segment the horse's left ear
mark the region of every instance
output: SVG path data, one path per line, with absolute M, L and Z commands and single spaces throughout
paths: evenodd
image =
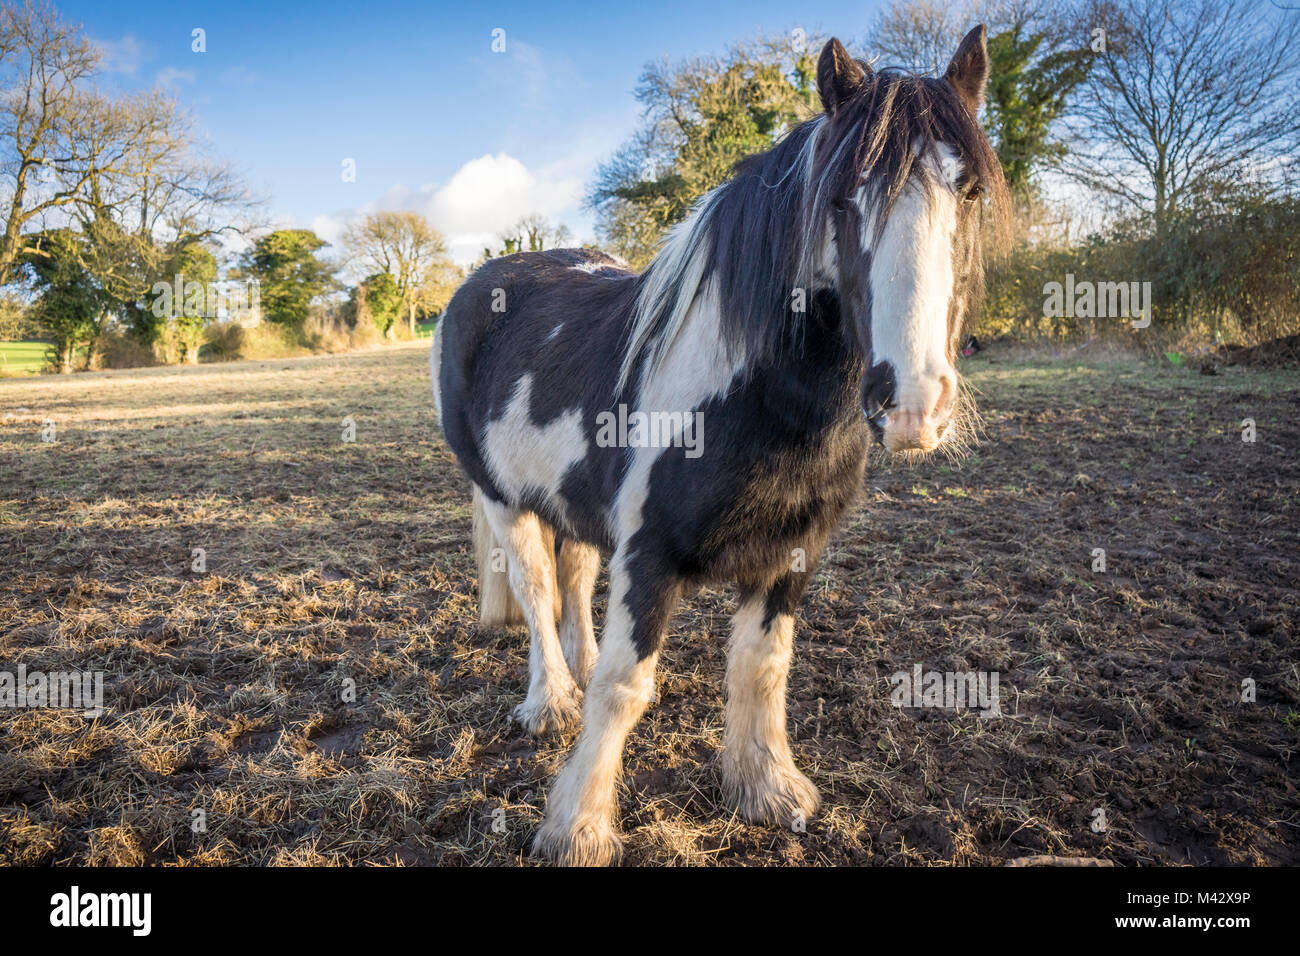
M 973 114 L 977 114 L 984 101 L 989 72 L 985 25 L 981 24 L 970 31 L 960 43 L 943 78 L 954 87 Z

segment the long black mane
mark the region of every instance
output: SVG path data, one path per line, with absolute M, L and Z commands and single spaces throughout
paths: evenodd
M 822 115 L 794 127 L 770 150 L 741 160 L 732 179 L 701 199 L 690 218 L 678 226 L 643 275 L 624 372 L 645 355 L 653 362 L 661 357 L 696 297 L 713 282 L 721 305 L 722 334 L 730 349 L 741 349 L 749 367 L 767 362 L 782 348 L 797 343 L 801 324 L 792 306 L 795 289 L 810 299 L 819 279 L 814 267 L 835 209 L 850 201 L 865 184 L 878 231 L 910 177 L 925 170 L 916 160 L 940 142 L 956 150 L 971 182 L 980 182 L 993 213 L 1000 218 L 1007 199 L 1001 166 L 984 132 L 955 89 L 946 81 L 893 70 L 872 71 L 861 63 L 867 76 L 860 89 L 831 116 Z

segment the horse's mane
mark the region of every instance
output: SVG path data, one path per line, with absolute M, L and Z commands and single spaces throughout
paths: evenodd
M 915 161 L 940 142 L 956 150 L 971 176 L 980 180 L 995 218 L 1001 218 L 1006 204 L 1006 190 L 999 161 L 982 129 L 955 89 L 943 80 L 892 70 L 872 71 L 863 64 L 867 76 L 860 89 L 831 116 L 821 115 L 793 128 L 769 150 L 740 161 L 733 178 L 700 198 L 688 218 L 675 226 L 642 276 L 619 383 L 626 387 L 643 355 L 649 368 L 662 359 L 700 293 L 713 285 L 722 310 L 721 331 L 729 349 L 740 351 L 750 368 L 770 359 L 797 331 L 791 306 L 793 289 L 803 289 L 811 300 L 815 265 L 835 203 L 849 199 L 865 184 L 878 229 L 911 176 L 926 169 Z

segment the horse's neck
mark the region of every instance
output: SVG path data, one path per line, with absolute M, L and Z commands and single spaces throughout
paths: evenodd
M 768 394 L 763 406 L 787 427 L 803 427 L 816 432 L 838 423 L 859 421 L 858 389 L 865 368 L 842 328 L 838 297 L 829 292 L 818 293 L 801 322 L 780 339 L 770 360 L 755 366 L 744 378 L 741 388 L 762 390 Z

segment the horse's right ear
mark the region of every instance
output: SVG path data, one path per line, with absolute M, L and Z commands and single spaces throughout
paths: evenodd
M 859 64 L 850 56 L 837 38 L 831 38 L 825 45 L 819 57 L 817 72 L 818 91 L 826 113 L 831 114 L 860 88 L 865 79 L 865 73 Z

